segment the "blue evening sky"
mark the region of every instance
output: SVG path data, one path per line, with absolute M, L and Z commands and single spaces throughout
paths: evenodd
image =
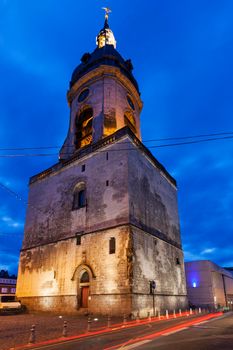
M 82 53 L 94 51 L 96 35 L 103 25 L 102 5 L 112 7 L 110 24 L 117 41 L 117 48 L 124 58 L 131 58 L 134 66 L 134 74 L 139 84 L 144 105 L 141 117 L 141 125 L 143 140 L 225 132 L 233 132 L 233 0 L 150 0 L 144 1 L 80 0 L 0 0 L 0 148 L 48 146 L 61 146 L 68 130 L 69 115 L 66 94 L 72 71 L 79 64 Z M 223 266 L 233 266 L 232 222 L 233 218 L 233 139 L 174 147 L 151 149 L 154 155 L 178 181 L 179 193 L 179 208 L 183 246 L 186 260 L 209 259 Z M 26 205 L 0 187 L 0 268 L 6 268 L 12 273 L 17 271 L 17 264 L 22 241 Z M 45 157 L 0 158 L 0 182 L 18 193 L 27 201 L 28 178 L 56 162 L 57 156 Z M 13 152 L 1 151 L 1 155 Z M 145 143 L 148 147 L 156 143 Z

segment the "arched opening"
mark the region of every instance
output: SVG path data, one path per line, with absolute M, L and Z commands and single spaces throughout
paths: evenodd
M 77 116 L 76 121 L 76 129 L 77 127 L 76 136 L 76 148 L 80 148 L 85 146 L 91 143 L 92 141 L 92 133 L 93 113 L 93 109 L 89 107 L 87 108 L 86 108 Z
M 82 270 L 80 276 L 79 285 L 79 289 L 81 293 L 80 294 L 80 307 L 83 308 L 88 308 L 89 293 L 90 283 L 90 279 L 89 274 L 87 270 Z
M 81 183 L 77 185 L 76 186 L 73 193 L 73 199 L 72 210 L 76 210 L 82 208 L 86 206 L 86 188 L 84 183 Z
M 90 296 L 90 291 L 92 280 L 96 278 L 96 277 L 92 269 L 89 265 L 83 264 L 78 265 L 73 272 L 73 274 L 71 280 L 77 282 L 77 309 L 84 308 L 88 308 L 88 304 Z
M 132 112 L 128 111 L 126 111 L 124 115 L 124 120 L 125 126 L 128 126 L 136 135 L 136 123 L 135 118 Z

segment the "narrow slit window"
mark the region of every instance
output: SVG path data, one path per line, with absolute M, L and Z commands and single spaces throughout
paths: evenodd
M 76 239 L 76 245 L 81 245 L 81 239 L 82 235 L 81 234 L 77 234 Z
M 115 254 L 116 248 L 116 241 L 114 237 L 111 237 L 109 241 L 109 254 Z

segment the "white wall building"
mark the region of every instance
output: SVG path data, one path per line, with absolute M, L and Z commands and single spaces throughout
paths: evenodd
M 206 260 L 201 260 L 199 261 L 185 262 L 187 290 L 189 302 L 191 306 L 200 307 L 198 306 L 216 308 L 220 307 L 230 307 L 230 309 L 233 309 L 233 276 L 230 272 L 225 269 L 220 267 L 214 263 L 210 261 Z

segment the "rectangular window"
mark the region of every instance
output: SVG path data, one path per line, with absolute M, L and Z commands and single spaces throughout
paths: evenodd
M 81 170 L 83 172 L 85 172 L 85 164 L 83 164 Z
M 11 288 L 11 293 L 15 293 L 16 291 L 16 289 L 15 288 Z
M 3 287 L 2 289 L 1 287 L 1 292 L 3 293 L 7 293 L 8 292 L 8 288 Z
M 109 185 L 109 181 L 107 179 L 106 184 L 107 188 Z
M 116 241 L 114 237 L 111 237 L 109 241 L 109 254 L 115 254 L 116 246 Z
M 106 160 L 108 160 L 108 151 L 106 154 Z

